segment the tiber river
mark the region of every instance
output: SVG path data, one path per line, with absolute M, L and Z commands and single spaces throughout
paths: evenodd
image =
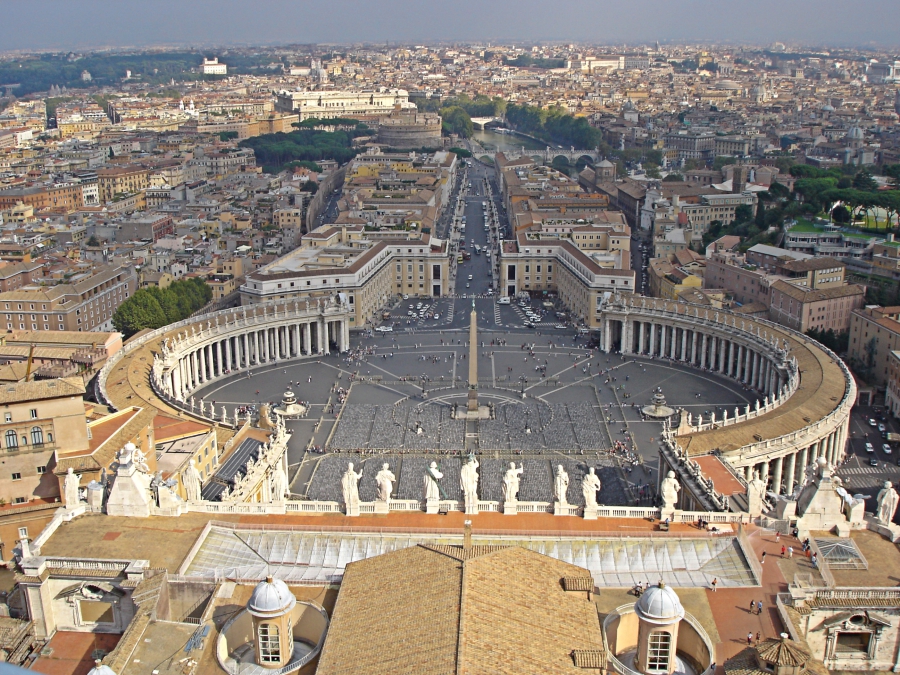
M 526 150 L 544 150 L 547 146 L 547 144 L 522 136 L 514 134 L 500 134 L 490 129 L 486 130 L 480 130 L 476 129 L 473 133 L 472 140 L 476 141 L 480 144 L 488 151 L 492 150 L 505 152 L 511 150 L 520 150 L 524 146 Z

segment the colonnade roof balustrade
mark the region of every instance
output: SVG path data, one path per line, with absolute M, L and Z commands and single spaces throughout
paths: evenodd
M 689 456 L 704 455 L 716 450 L 728 454 L 764 441 L 797 433 L 833 415 L 842 417 L 834 423 L 842 422 L 855 398 L 855 386 L 847 366 L 832 352 L 806 336 L 771 322 L 753 319 L 725 310 L 704 309 L 682 303 L 628 296 L 622 296 L 607 307 L 607 315 L 609 319 L 654 322 L 677 326 L 746 344 L 758 340 L 757 329 L 770 345 L 767 357 L 772 358 L 777 344 L 780 349 L 787 342 L 787 359 L 795 358 L 800 378 L 799 386 L 783 403 L 770 412 L 739 423 L 678 435 L 675 440 Z M 760 395 L 750 391 L 750 400 Z
M 263 329 L 264 323 L 253 323 L 253 317 L 266 318 L 275 326 L 296 315 L 299 320 L 321 317 L 338 319 L 348 311 L 333 303 L 329 308 L 318 308 L 314 301 L 307 310 L 305 300 L 289 300 L 257 304 L 221 310 L 197 316 L 154 330 L 147 330 L 132 337 L 112 359 L 108 360 L 98 377 L 99 399 L 118 410 L 133 406 L 144 408 L 137 423 L 146 423 L 159 412 L 177 417 L 187 413 L 180 411 L 158 396 L 151 386 L 150 379 L 155 355 L 163 355 L 163 343 L 168 338 L 173 350 L 177 350 L 174 339 L 178 334 L 188 333 L 189 338 L 178 347 L 187 349 L 192 344 L 201 345 L 214 338 L 221 339 L 253 329 Z M 230 429 L 217 426 L 218 441 L 221 445 L 235 433 Z M 192 325 L 198 335 L 191 336 Z M 245 323 L 244 315 L 248 317 L 249 323 Z

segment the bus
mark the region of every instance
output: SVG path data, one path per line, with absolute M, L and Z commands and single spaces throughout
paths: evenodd
M 461 254 L 460 253 L 457 257 L 457 262 L 459 263 L 463 263 L 464 259 L 463 255 Z
M 475 244 L 474 248 L 476 255 L 479 255 L 481 251 L 481 249 L 480 245 Z

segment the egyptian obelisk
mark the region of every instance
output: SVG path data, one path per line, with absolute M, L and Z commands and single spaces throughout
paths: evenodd
M 479 408 L 477 394 L 478 385 L 477 366 L 477 314 L 473 297 L 472 304 L 472 309 L 470 315 L 469 344 L 468 400 L 467 405 L 467 410 L 471 413 L 477 413 Z

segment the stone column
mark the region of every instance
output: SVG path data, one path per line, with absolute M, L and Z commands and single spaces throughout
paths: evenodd
M 199 380 L 201 383 L 205 383 L 207 379 L 206 374 L 206 358 L 205 349 L 202 347 L 197 350 L 198 357 L 199 371 Z
M 262 362 L 260 348 L 259 332 L 255 329 L 253 332 L 253 356 L 256 364 L 258 365 Z
M 664 323 L 660 325 L 660 347 L 659 354 L 661 358 L 665 358 L 667 349 L 667 327 Z
M 744 357 L 744 365 L 743 382 L 748 385 L 752 375 L 752 356 L 753 352 L 746 345 L 743 349 Z
M 728 359 L 727 374 L 730 378 L 734 376 L 735 354 L 735 345 L 734 341 L 729 340 L 728 353 Z
M 230 337 L 225 340 L 225 351 L 226 367 L 229 371 L 235 369 L 234 362 L 232 352 L 232 338 Z
M 633 342 L 634 322 L 626 317 L 622 322 L 622 341 L 621 352 L 624 354 L 629 354 L 633 353 Z
M 757 386 L 757 382 L 759 361 L 759 357 L 758 353 L 754 349 L 751 353 L 751 360 L 752 362 L 750 380 L 750 387 L 756 390 Z
M 696 330 L 692 330 L 691 347 L 691 352 L 690 361 L 691 365 L 697 365 L 697 356 L 698 338 L 698 334 Z
M 637 353 L 642 354 L 644 349 L 645 329 L 645 322 L 641 321 L 639 324 L 639 339 Z
M 833 432 L 829 434 L 826 441 L 827 443 L 828 461 L 833 465 L 837 465 L 835 433 Z
M 795 477 L 797 453 L 793 453 L 788 456 L 788 461 L 786 475 L 786 490 L 785 494 L 789 496 L 793 493 L 795 482 Z
M 728 366 L 726 358 L 727 350 L 727 343 L 728 341 L 724 338 L 719 338 L 719 358 L 718 371 L 722 374 L 727 374 L 727 368 Z
M 773 480 L 773 491 L 777 494 L 782 494 L 781 486 L 783 465 L 783 456 L 778 456 L 775 460 Z
M 302 353 L 301 349 L 300 334 L 300 324 L 295 322 L 292 326 L 294 343 L 293 344 L 294 348 L 293 355 L 299 357 Z
M 681 339 L 682 337 L 681 346 L 681 354 L 680 359 L 682 362 L 686 361 L 687 353 L 687 329 L 683 328 L 681 330 Z
M 799 464 L 797 472 L 797 482 L 802 481 L 804 476 L 805 471 L 809 463 L 808 457 L 809 457 L 809 447 L 804 447 L 799 454 Z
M 304 323 L 305 347 L 307 356 L 308 355 L 312 354 L 312 343 L 311 322 Z
M 216 345 L 217 368 L 219 376 L 223 375 L 225 370 L 223 358 L 222 341 L 220 340 L 215 343 Z
M 762 463 L 761 479 L 766 483 L 767 483 L 769 475 L 770 469 L 770 462 L 767 460 Z
M 601 332 L 603 341 L 602 348 L 605 353 L 610 353 L 610 320 L 607 318 L 603 318 L 602 323 Z
M 248 333 L 244 332 L 241 337 L 242 337 L 243 351 L 243 366 L 249 368 L 251 362 L 250 360 L 249 337 Z
M 649 351 L 650 356 L 656 356 L 655 348 L 656 344 L 656 324 L 651 322 L 650 325 Z
M 701 369 L 706 367 L 707 347 L 708 340 L 708 336 L 705 332 L 702 335 L 702 343 L 700 357 L 700 367 Z
M 745 481 L 748 483 L 752 480 L 753 466 L 749 466 L 743 467 Z
M 341 321 L 342 332 L 343 334 L 343 350 L 349 350 L 350 344 L 350 334 L 349 319 L 345 319 Z

